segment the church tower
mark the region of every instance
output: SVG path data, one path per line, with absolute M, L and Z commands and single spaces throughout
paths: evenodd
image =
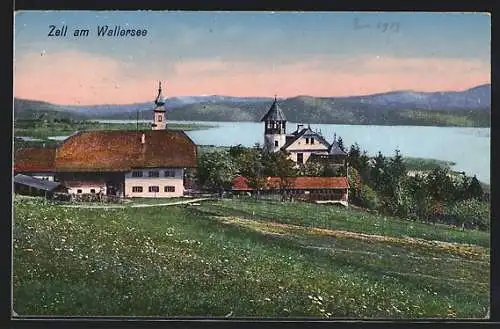
M 274 152 L 278 151 L 281 147 L 285 145 L 286 141 L 286 118 L 281 109 L 278 105 L 276 95 L 275 99 L 267 113 L 262 117 L 261 122 L 265 122 L 264 141 L 264 148 L 270 151 Z
M 155 130 L 162 130 L 166 129 L 166 111 L 164 105 L 165 105 L 165 101 L 163 96 L 162 93 L 161 81 L 160 80 L 159 85 L 158 94 L 155 100 L 154 119 L 153 117 L 152 129 Z

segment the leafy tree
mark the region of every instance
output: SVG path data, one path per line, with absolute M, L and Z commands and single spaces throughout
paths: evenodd
M 262 151 L 256 148 L 251 149 L 245 149 L 245 151 L 240 154 L 237 160 L 238 166 L 238 172 L 242 175 L 247 178 L 247 185 L 257 191 L 257 197 L 260 196 L 260 191 L 264 188 L 266 180 L 264 173 L 264 166 L 262 160 Z
M 219 192 L 222 197 L 224 190 L 231 187 L 232 181 L 236 174 L 236 169 L 233 160 L 230 156 L 228 151 L 216 150 L 200 154 L 198 159 L 197 178 L 200 185 L 212 190 L 215 190 Z
M 480 183 L 475 174 L 470 181 L 470 183 L 466 191 L 466 196 L 469 198 L 477 199 L 478 200 L 482 200 L 483 198 L 484 193 Z
M 374 190 L 369 186 L 365 184 L 361 184 L 360 190 L 359 201 L 360 205 L 371 210 L 375 210 L 378 209 L 380 200 L 375 190 Z
M 350 202 L 359 203 L 360 201 L 360 197 L 361 185 L 359 173 L 357 169 L 352 167 L 351 166 L 348 170 L 349 193 L 349 195 Z
M 295 177 L 299 174 L 299 170 L 295 167 L 295 162 L 289 158 L 289 156 L 286 152 L 282 151 L 274 152 L 270 152 L 264 151 L 262 156 L 263 160 L 263 166 L 264 172 L 266 176 L 272 176 L 279 177 L 279 189 L 282 196 L 282 200 L 285 200 L 289 189 L 291 188 L 293 183 L 291 178 Z
M 299 166 L 299 175 L 302 176 L 323 176 L 324 170 L 327 167 L 318 161 L 312 161 L 308 160 L 305 164 Z
M 437 167 L 430 172 L 426 178 L 426 180 L 428 187 L 428 191 L 435 202 L 436 201 L 445 202 L 449 202 L 453 200 L 454 189 L 455 187 L 452 179 L 450 176 L 449 169 L 445 168 Z
M 431 197 L 427 190 L 427 185 L 424 177 L 417 175 L 413 177 L 408 177 L 405 181 L 405 190 L 407 194 L 408 208 L 408 214 L 415 219 L 418 218 L 428 220 L 431 213 Z
M 467 199 L 455 203 L 449 208 L 448 213 L 456 219 L 456 225 L 465 229 L 466 226 L 471 227 L 476 227 L 482 230 L 488 231 L 490 226 L 490 208 L 488 204 L 475 199 Z
M 231 146 L 229 150 L 229 154 L 232 158 L 237 159 L 246 152 L 247 148 L 244 147 L 240 144 L 239 144 L 235 146 Z

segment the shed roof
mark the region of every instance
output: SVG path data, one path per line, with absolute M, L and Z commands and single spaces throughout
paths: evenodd
M 60 183 L 46 180 L 44 180 L 29 176 L 21 174 L 17 174 L 14 178 L 14 183 L 23 185 L 35 188 L 40 190 L 49 191 L 49 192 L 54 190 L 61 185 Z

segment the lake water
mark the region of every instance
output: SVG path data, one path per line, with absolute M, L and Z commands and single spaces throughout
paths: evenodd
M 478 179 L 486 183 L 490 184 L 490 128 L 435 127 L 411 126 L 392 126 L 313 124 L 310 128 L 320 131 L 328 141 L 332 141 L 335 133 L 342 138 L 346 146 L 356 142 L 371 155 L 376 155 L 378 151 L 387 156 L 392 156 L 397 147 L 403 156 L 429 158 L 455 162 L 454 170 L 464 171 L 469 175 L 477 175 Z M 205 145 L 228 146 L 240 144 L 244 146 L 252 146 L 256 143 L 263 143 L 264 123 L 248 122 L 220 122 L 198 121 L 168 121 L 172 123 L 213 125 L 213 128 L 185 132 L 197 144 Z M 135 120 L 100 120 L 100 122 L 135 123 Z M 296 130 L 297 125 L 293 123 L 287 123 L 287 133 Z M 140 122 L 150 122 L 148 119 Z

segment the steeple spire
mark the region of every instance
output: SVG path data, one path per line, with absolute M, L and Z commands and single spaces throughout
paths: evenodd
M 155 104 L 158 106 L 163 106 L 165 103 L 164 98 L 162 94 L 162 90 L 161 81 L 159 81 L 158 95 L 157 96 L 155 100 Z
M 166 117 L 165 102 L 164 98 L 162 94 L 162 90 L 161 81 L 159 81 L 158 94 L 154 102 L 155 104 L 155 108 L 153 112 L 154 117 L 153 118 L 152 129 L 155 130 L 162 130 L 166 129 Z

